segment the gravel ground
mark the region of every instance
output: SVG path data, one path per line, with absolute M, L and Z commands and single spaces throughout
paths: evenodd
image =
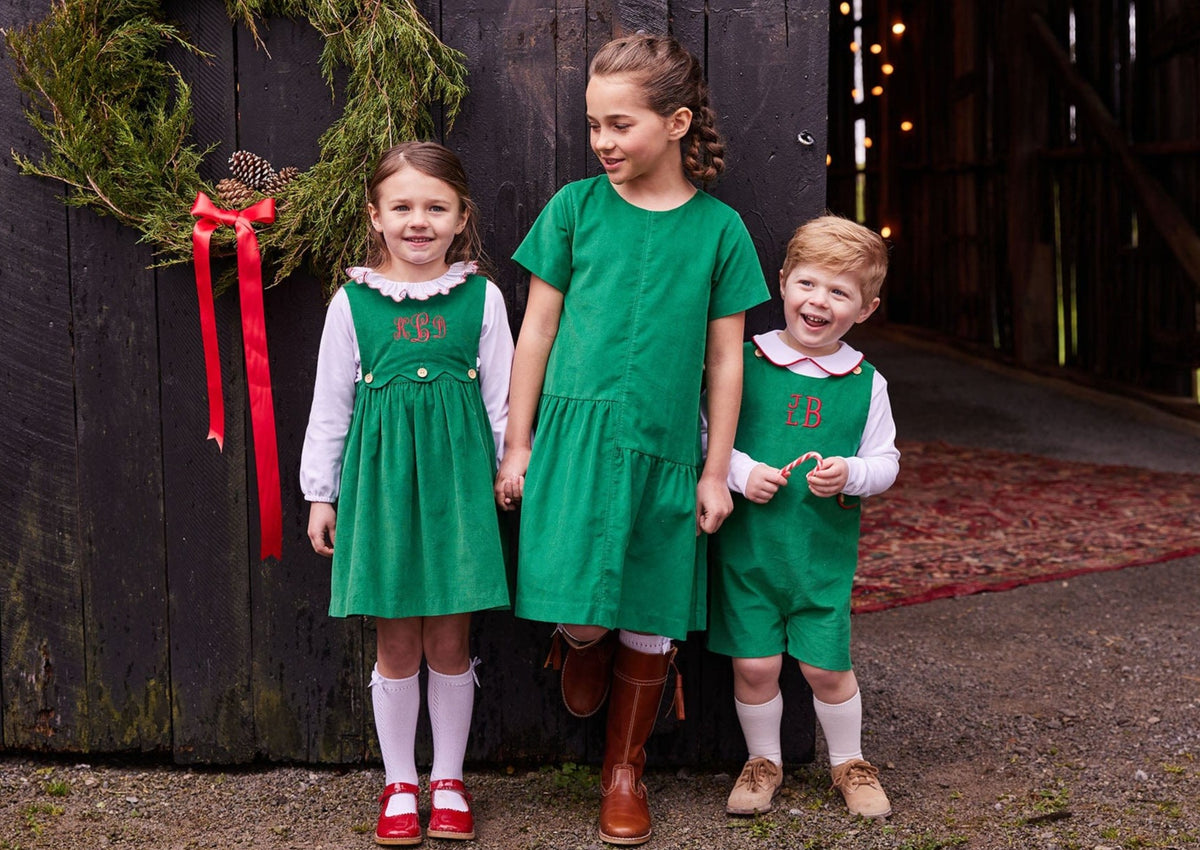
M 856 666 L 864 693 L 866 756 L 879 765 L 895 811 L 887 821 L 851 820 L 828 783 L 821 740 L 815 765 L 789 765 L 784 792 L 774 813 L 754 818 L 728 818 L 722 806 L 738 764 L 647 773 L 656 832 L 647 848 L 902 848 L 910 850 L 945 848 L 1200 848 L 1200 641 L 1194 601 L 1200 578 L 1200 558 L 859 615 L 854 619 Z M 0 757 L 0 850 L 85 847 L 182 848 L 370 848 L 382 771 L 272 767 L 232 770 L 201 770 L 149 764 L 80 763 L 9 754 Z M 515 766 L 503 771 L 469 773 L 480 828 L 475 848 L 603 848 L 596 835 L 596 768 Z

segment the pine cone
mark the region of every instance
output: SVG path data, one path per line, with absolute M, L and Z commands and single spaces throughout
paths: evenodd
M 226 178 L 219 181 L 216 186 L 218 196 L 223 206 L 227 208 L 242 208 L 250 202 L 256 193 L 253 189 L 237 179 Z
M 232 154 L 229 161 L 230 169 L 234 177 L 256 191 L 265 191 L 266 182 L 277 176 L 275 171 L 267 160 L 249 151 L 239 150 Z
M 280 169 L 278 173 L 273 174 L 264 181 L 262 191 L 269 196 L 275 196 L 282 192 L 286 187 L 300 172 L 298 168 L 294 166 L 290 166 Z

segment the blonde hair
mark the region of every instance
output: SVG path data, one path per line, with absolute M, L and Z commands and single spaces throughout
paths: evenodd
M 837 215 L 827 214 L 808 221 L 799 227 L 788 242 L 782 273 L 784 281 L 798 265 L 812 265 L 839 274 L 850 272 L 858 276 L 864 305 L 868 304 L 878 296 L 887 272 L 888 252 L 886 243 L 875 231 Z
M 669 117 L 682 106 L 692 112 L 691 126 L 682 140 L 683 161 L 686 172 L 701 183 L 712 182 L 724 169 L 725 144 L 716 127 L 716 115 L 709 105 L 709 90 L 699 61 L 672 37 L 641 33 L 611 40 L 600 49 L 591 61 L 588 76 L 630 75 L 641 88 L 648 107 L 661 117 Z
M 470 195 L 465 171 L 457 155 L 443 146 L 434 142 L 408 141 L 394 145 L 381 156 L 367 185 L 367 201 L 378 208 L 379 202 L 379 187 L 382 182 L 406 166 L 446 183 L 454 190 L 468 219 L 461 233 L 457 234 L 447 250 L 445 259 L 449 263 L 474 260 L 479 261 L 481 271 L 487 268 L 478 227 L 478 210 Z M 366 265 L 374 269 L 385 262 L 387 250 L 382 234 L 370 227 Z

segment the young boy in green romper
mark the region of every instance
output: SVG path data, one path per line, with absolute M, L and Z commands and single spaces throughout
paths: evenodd
M 768 812 L 783 780 L 780 729 L 783 707 L 779 684 L 783 652 L 794 656 L 813 692 L 816 714 L 828 746 L 834 786 L 841 791 L 852 814 L 880 818 L 891 814 L 890 803 L 878 780 L 878 770 L 861 756 L 861 698 L 850 658 L 850 601 L 857 556 L 861 497 L 879 494 L 892 485 L 900 465 L 885 379 L 841 338 L 853 325 L 865 321 L 880 303 L 878 295 L 887 268 L 887 248 L 877 233 L 840 217 L 825 215 L 802 225 L 790 240 L 780 280 L 786 327 L 757 336 L 745 345 L 743 399 L 728 479 L 736 507 L 714 539 L 708 645 L 712 651 L 732 657 L 736 709 L 750 756 L 726 803 L 729 814 Z M 788 463 L 811 452 L 816 454 L 789 470 Z

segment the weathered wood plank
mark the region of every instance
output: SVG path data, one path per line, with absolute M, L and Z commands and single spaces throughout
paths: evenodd
M 86 713 L 85 659 L 75 463 L 76 448 L 67 214 L 60 201 L 64 186 L 19 174 L 8 153 L 11 148 L 38 159 L 44 147 L 23 116 L 23 106 L 10 72 L 0 75 L 0 210 L 0 324 L 0 401 L 0 452 L 9 466 L 0 484 L 0 498 L 13 520 L 0 545 L 0 661 L 2 668 L 3 746 L 9 748 L 74 751 L 86 745 L 80 724 Z M 43 18 L 51 8 L 49 0 L 6 4 L 0 12 L 0 27 L 15 28 Z
M 998 114 L 1009 127 L 1008 177 L 1005 181 L 1007 229 L 1007 263 L 1011 273 L 1013 316 L 1013 353 L 1018 362 L 1028 365 L 1053 365 L 1057 358 L 1052 245 L 1045 240 L 1049 213 L 1041 202 L 1046 194 L 1039 185 L 1037 149 L 1047 147 L 1048 138 L 1048 94 L 1029 54 L 1023 51 L 1010 51 L 1005 61 L 1007 99 L 996 105 Z M 1045 0 L 1020 0 L 1015 6 L 1028 6 L 1030 11 L 1045 10 Z M 1009 28 L 1022 17 L 1012 15 L 1005 19 Z
M 88 702 L 85 731 L 88 750 L 103 752 L 170 752 L 171 741 L 169 631 L 164 540 L 155 274 L 147 269 L 152 259 L 148 246 L 138 244 L 135 231 L 89 211 L 71 211 L 70 222 L 78 461 L 79 516 Z
M 668 33 L 670 18 L 669 3 L 665 0 L 617 0 L 615 14 L 615 28 L 618 33 L 635 33 L 643 31 L 648 33 L 663 34 Z
M 498 280 L 517 328 L 523 310 L 528 280 L 509 259 L 545 202 L 558 187 L 555 164 L 558 100 L 556 93 L 555 3 L 550 0 L 533 0 L 515 5 L 491 0 L 446 5 L 442 14 L 443 41 L 466 54 L 471 88 L 461 115 L 446 137 L 446 144 L 462 157 L 480 213 L 484 246 L 497 265 Z
M 193 270 L 177 265 L 158 274 L 160 361 L 162 375 L 163 463 L 171 634 L 173 745 L 178 762 L 246 762 L 255 756 L 250 676 L 251 629 L 246 456 L 247 451 L 245 386 L 238 300 L 234 291 L 215 300 L 226 412 L 224 453 L 206 439 L 207 397 Z M 216 57 L 210 62 L 172 53 L 171 60 L 192 85 L 198 144 L 221 143 L 204 164 L 205 177 L 223 177 L 235 138 L 235 91 L 232 29 L 222 4 L 172 2 L 165 7 L 201 47 Z M 217 279 L 223 260 L 216 261 L 213 277 Z
M 584 176 L 591 156 L 583 103 L 587 80 L 587 69 L 590 58 L 597 45 L 589 45 L 589 21 L 598 16 L 590 15 L 587 0 L 575 0 L 558 7 L 555 43 L 557 70 L 555 82 L 556 103 L 555 134 L 555 185 L 560 186 Z
M 253 611 L 253 678 L 256 748 L 266 758 L 329 762 L 355 761 L 364 757 L 364 703 L 369 704 L 363 674 L 363 631 L 361 618 L 331 619 L 327 614 L 329 591 L 329 561 L 313 553 L 307 539 L 308 504 L 299 490 L 298 472 L 324 314 L 323 282 L 301 271 L 265 293 L 268 347 L 275 409 L 284 524 L 284 559 L 250 566 L 250 582 Z M 238 30 L 239 145 L 268 159 L 278 168 L 292 164 L 306 170 L 319 159 L 319 137 L 340 115 L 344 100 L 335 97 L 320 75 L 317 59 L 324 44 L 320 34 L 303 21 L 272 19 L 260 31 L 266 50 L 255 45 L 246 30 Z M 252 523 L 257 515 L 257 492 L 249 492 Z

